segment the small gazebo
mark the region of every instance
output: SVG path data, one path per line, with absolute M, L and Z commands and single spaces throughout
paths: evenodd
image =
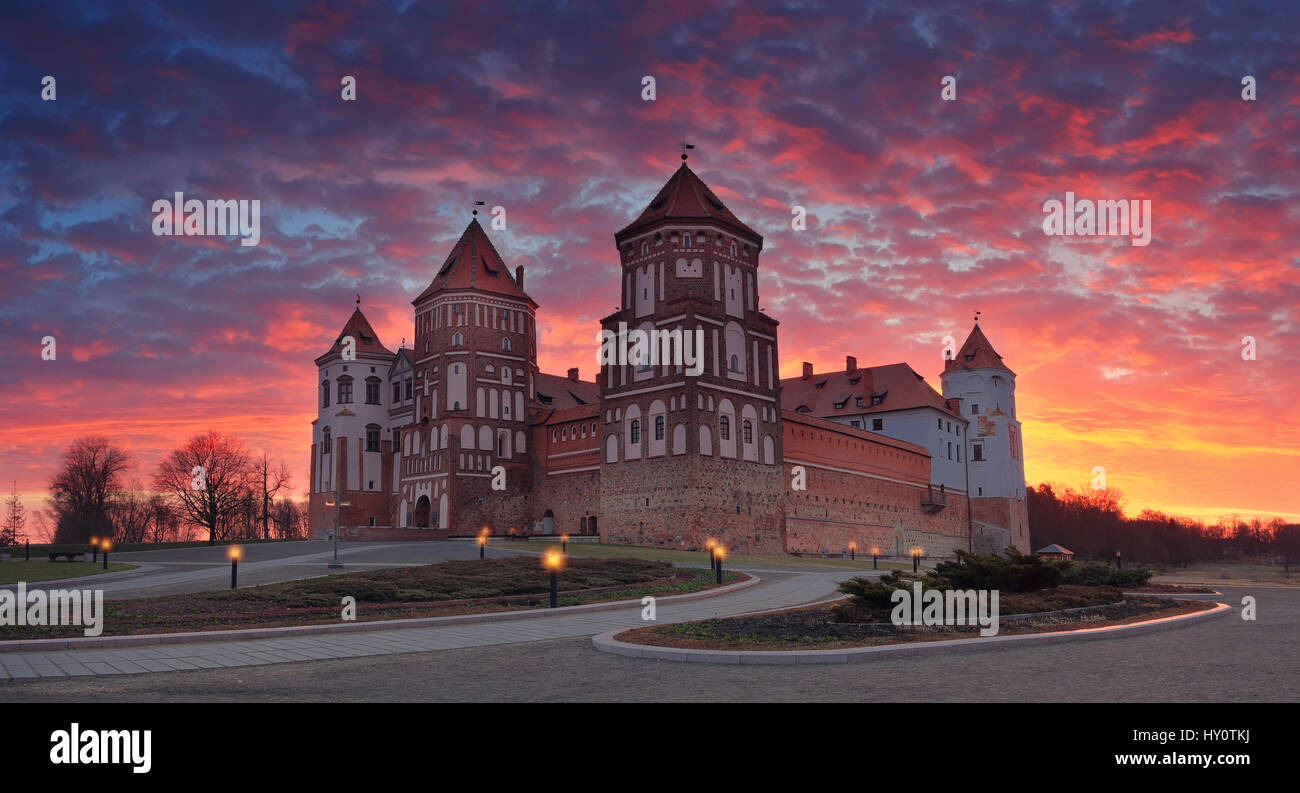
M 1040 556 L 1058 559 L 1071 560 L 1074 555 L 1073 552 L 1057 544 L 1051 544 L 1035 552 Z

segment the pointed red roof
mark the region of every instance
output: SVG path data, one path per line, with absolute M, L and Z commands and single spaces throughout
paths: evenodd
M 646 208 L 633 222 L 615 234 L 617 242 L 629 234 L 646 228 L 664 220 L 672 219 L 695 220 L 711 220 L 761 242 L 761 236 L 737 218 L 693 171 L 683 162 Z
M 448 290 L 469 289 L 521 299 L 537 305 L 517 284 L 479 222 L 475 217 L 467 227 L 431 283 L 413 302 L 417 305 L 439 291 Z
M 386 355 L 392 357 L 393 353 L 385 348 L 361 310 L 357 307 L 347 321 L 329 350 L 316 359 L 317 363 L 330 354 L 342 352 L 344 336 L 352 336 L 355 341 L 355 351 L 359 354 L 364 352 L 368 353 Z
M 945 372 L 958 368 L 970 370 L 988 368 L 1000 368 L 1015 375 L 1002 361 L 1002 356 L 996 353 L 989 341 L 983 333 L 977 323 L 954 358 L 945 362 Z

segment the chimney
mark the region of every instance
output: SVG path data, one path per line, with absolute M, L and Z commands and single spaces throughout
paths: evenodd
M 846 372 L 851 373 L 855 372 L 858 369 L 856 357 L 852 356 L 846 356 Z
M 523 265 L 516 266 L 515 278 L 517 287 L 522 291 L 524 288 L 524 269 Z
M 574 382 L 579 382 L 579 369 L 576 367 L 567 369 L 568 380 L 569 379 Z
M 802 379 L 807 379 L 813 376 L 813 364 L 806 362 L 802 362 Z

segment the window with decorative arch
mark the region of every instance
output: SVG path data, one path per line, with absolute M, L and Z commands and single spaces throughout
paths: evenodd
M 511 341 L 507 338 L 502 338 L 502 349 L 505 351 L 511 351 Z
M 457 332 L 453 334 L 452 341 L 452 346 L 458 347 L 463 345 L 463 337 L 461 333 Z
M 661 441 L 665 439 L 665 417 L 661 415 L 655 417 L 654 428 L 654 439 L 657 441 Z
M 747 445 L 753 443 L 753 427 L 750 421 L 747 420 L 743 422 L 742 438 L 743 436 L 743 443 Z
M 730 433 L 730 421 L 728 416 L 720 416 L 719 433 L 721 440 L 729 440 L 731 436 Z
M 330 380 L 325 380 L 322 384 L 322 407 L 330 407 Z
M 351 376 L 341 376 L 337 382 L 337 400 L 338 404 L 352 404 L 352 392 L 353 382 Z
M 332 452 L 332 443 L 331 428 L 327 426 L 322 429 L 322 454 L 328 454 Z
M 367 378 L 365 382 L 365 390 L 366 388 L 365 398 L 366 404 L 375 405 L 381 404 L 380 390 L 382 382 L 380 378 L 372 376 Z
M 639 420 L 633 420 L 630 425 L 629 438 L 630 436 L 630 443 L 635 444 L 639 443 L 640 437 L 640 424 Z

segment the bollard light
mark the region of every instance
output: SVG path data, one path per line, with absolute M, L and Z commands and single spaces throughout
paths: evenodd
M 558 608 L 558 573 L 562 569 L 564 557 L 559 553 L 552 551 L 547 553 L 543 560 L 544 566 L 549 572 L 549 604 L 550 608 Z
M 30 543 L 29 539 L 25 539 L 25 561 L 30 561 Z
M 922 549 L 919 547 L 915 547 L 911 549 L 913 561 L 913 573 L 919 573 L 919 560 L 921 556 Z
M 242 554 L 242 549 L 238 546 L 230 546 L 229 551 L 229 557 L 231 561 L 231 583 L 230 587 L 232 590 L 237 588 L 237 572 L 238 562 Z
M 712 570 L 716 568 L 716 559 L 715 552 L 718 544 L 714 538 L 708 538 L 706 542 L 706 547 L 709 553 L 710 569 Z
M 108 566 L 109 552 L 112 547 L 112 542 L 107 537 L 101 541 L 101 548 L 103 552 L 103 570 L 107 570 Z
M 480 531 L 477 537 L 477 542 L 480 548 L 480 559 L 485 559 L 485 548 L 488 542 L 489 536 L 489 531 L 487 527 L 483 527 Z
M 1122 569 L 1122 558 L 1121 551 L 1117 550 L 1115 553 L 1116 569 Z
M 98 553 L 100 541 L 98 536 L 91 535 L 90 540 L 90 544 L 92 548 L 92 563 L 98 562 Z
M 873 569 L 878 569 L 877 559 L 879 552 L 879 548 L 875 546 L 871 547 L 871 551 L 873 562 Z
M 567 542 L 569 538 L 567 534 L 561 534 L 562 553 L 567 554 Z
M 855 555 L 857 547 L 856 542 L 851 541 L 848 545 L 851 557 L 851 561 L 855 561 L 856 557 Z
M 723 580 L 723 563 L 726 553 L 726 549 L 721 545 L 717 545 L 714 549 L 714 554 L 716 562 L 715 567 L 716 583 L 721 584 Z

